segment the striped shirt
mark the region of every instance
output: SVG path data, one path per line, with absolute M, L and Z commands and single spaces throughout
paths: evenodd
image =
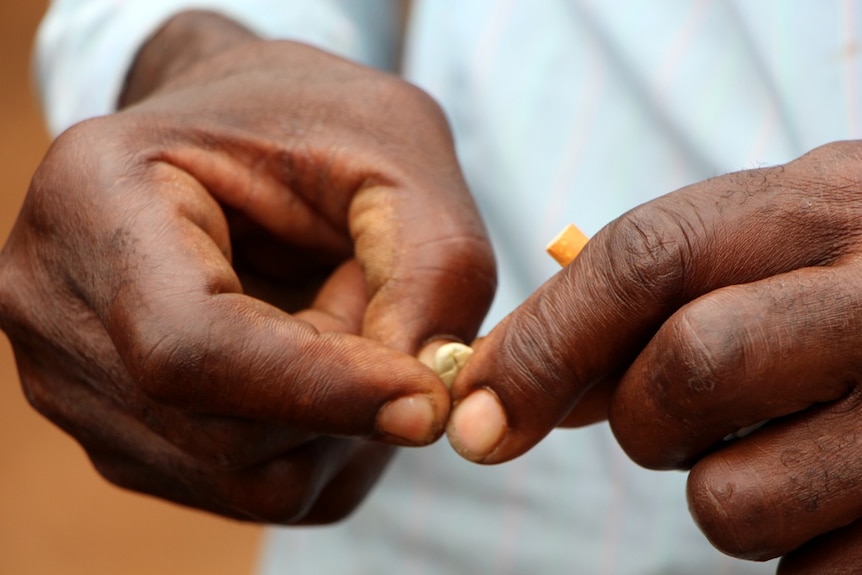
M 590 234 L 631 207 L 682 186 L 729 171 L 787 162 L 819 144 L 860 136 L 860 77 L 862 73 L 862 7 L 854 0 L 418 0 L 410 16 L 402 73 L 437 98 L 450 118 L 462 166 L 488 224 L 500 262 L 500 291 L 485 326 L 491 327 L 558 269 L 543 253 L 544 244 L 565 224 L 572 221 Z M 685 473 L 646 471 L 629 462 L 604 424 L 578 430 L 558 430 L 518 461 L 484 468 L 460 460 L 444 442 L 426 449 L 402 450 L 366 503 L 348 520 L 334 527 L 271 529 L 261 560 L 261 574 L 529 574 L 640 575 L 774 573 L 775 563 L 757 564 L 731 559 L 712 549 L 694 525 L 685 503 Z M 110 2 L 57 0 L 44 23 L 39 42 L 39 67 L 48 117 L 56 131 L 82 118 L 110 112 L 125 70 L 142 40 L 174 11 L 189 6 L 218 8 L 265 35 L 305 40 L 367 64 L 392 68 L 395 24 L 389 0 L 243 0 Z

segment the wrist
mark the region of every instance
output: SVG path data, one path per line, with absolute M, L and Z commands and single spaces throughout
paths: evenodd
M 261 39 L 251 31 L 236 22 L 217 14 L 203 11 L 188 11 L 176 15 L 163 25 L 139 50 L 127 74 L 123 88 L 117 102 L 118 109 L 129 106 L 144 99 L 183 74 L 200 62 L 238 45 L 257 41 Z

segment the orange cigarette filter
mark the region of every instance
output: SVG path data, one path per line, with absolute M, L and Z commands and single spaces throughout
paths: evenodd
M 588 237 L 578 228 L 574 224 L 569 224 L 566 228 L 557 235 L 546 247 L 546 251 L 563 267 L 567 266 L 581 251 L 588 241 Z

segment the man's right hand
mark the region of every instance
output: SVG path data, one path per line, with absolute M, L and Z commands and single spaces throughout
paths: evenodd
M 78 439 L 102 474 L 118 485 L 233 517 L 278 523 L 329 522 L 344 516 L 361 501 L 391 456 L 392 444 L 425 445 L 440 437 L 450 410 L 448 389 L 416 357 L 433 338 L 472 340 L 493 296 L 496 272 L 486 233 L 459 171 L 447 125 L 437 106 L 422 92 L 392 77 L 295 43 L 263 41 L 218 16 L 189 13 L 173 19 L 142 51 L 127 83 L 125 110 L 72 128 L 55 142 L 35 176 L 21 214 L 0 257 L 0 324 L 11 339 L 24 389 L 32 405 Z

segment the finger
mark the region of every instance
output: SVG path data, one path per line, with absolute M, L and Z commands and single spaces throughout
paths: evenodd
M 359 446 L 333 479 L 325 486 L 313 506 L 299 523 L 305 525 L 329 524 L 343 519 L 359 505 L 380 477 L 394 453 L 394 447 L 373 443 L 366 443 Z M 361 329 L 362 320 L 367 302 L 365 291 L 365 278 L 356 260 L 349 260 L 339 268 L 322 288 L 310 310 L 295 315 L 313 324 L 321 331 L 336 331 L 348 333 L 358 333 Z
M 862 563 L 862 521 L 858 520 L 849 526 L 829 533 L 816 539 L 782 558 L 778 566 L 777 575 L 819 575 L 825 573 L 832 575 L 853 575 L 859 572 L 859 567 Z
M 298 524 L 313 525 L 329 524 L 343 519 L 362 502 L 385 470 L 395 451 L 396 447 L 371 442 L 367 442 L 358 447 L 350 458 L 341 468 L 337 475 L 326 485 L 317 498 L 314 505 Z
M 180 452 L 165 453 L 164 449 L 159 449 L 159 461 L 141 458 L 140 450 L 120 453 L 91 447 L 88 452 L 95 467 L 103 477 L 117 486 L 232 518 L 263 523 L 288 525 L 330 523 L 350 513 L 362 500 L 382 470 L 370 467 L 371 463 L 378 464 L 382 456 L 369 460 L 369 466 L 361 470 L 372 477 L 354 477 L 356 483 L 348 486 L 347 494 L 331 491 L 337 496 L 323 497 L 333 476 L 337 476 L 345 463 L 354 461 L 353 452 L 359 453 L 359 441 L 320 437 L 306 442 L 282 456 L 265 461 L 254 467 L 230 470 L 208 468 Z M 372 443 L 373 448 L 387 454 L 393 447 Z
M 295 318 L 308 322 L 321 332 L 334 332 L 356 334 L 360 333 L 365 310 L 367 305 L 367 296 L 365 290 L 365 279 L 361 269 L 355 260 L 348 260 L 335 271 L 322 287 L 309 309 L 294 314 Z
M 858 288 L 861 277 L 854 265 L 838 265 L 829 267 L 806 268 L 753 283 L 718 289 L 686 305 L 666 322 L 624 375 L 611 402 L 610 421 L 619 443 L 636 462 L 654 469 L 685 468 L 726 436 L 742 428 L 809 408 L 813 404 L 835 400 L 846 395 L 854 381 L 847 374 L 854 373 L 861 358 L 862 302 Z
M 286 438 L 280 429 L 270 425 L 268 429 L 255 422 L 215 421 L 192 417 L 182 421 L 188 430 L 184 438 L 198 438 L 200 450 L 190 449 L 153 431 L 152 421 L 144 421 L 131 411 L 125 411 L 108 397 L 100 394 L 93 386 L 40 368 L 28 353 L 19 353 L 21 373 L 29 399 L 37 409 L 79 440 L 101 475 L 117 486 L 237 519 L 286 524 L 331 522 L 346 515 L 358 505 L 378 478 L 393 450 L 392 446 L 331 438 Z M 180 427 L 175 425 L 170 429 L 175 435 Z
M 349 230 L 354 241 L 356 257 L 364 269 L 368 282 L 369 303 L 363 333 L 394 348 L 416 355 L 425 342 L 439 338 L 468 342 L 474 338 L 491 303 L 496 287 L 496 267 L 487 233 L 462 175 L 446 118 L 439 106 L 424 92 L 406 83 L 398 83 L 397 89 L 381 92 L 381 100 L 395 129 L 388 137 L 400 142 L 400 153 L 395 157 L 386 147 L 370 149 L 357 139 L 354 149 L 366 150 L 366 165 L 372 166 L 372 177 L 365 177 L 350 204 L 348 215 Z
M 80 440 L 86 440 L 106 425 L 103 421 L 110 410 L 123 411 L 127 420 L 135 422 L 135 426 L 144 425 L 163 442 L 170 442 L 172 450 L 179 450 L 199 465 L 224 472 L 259 465 L 308 441 L 311 437 L 309 433 L 257 420 L 195 414 L 157 404 L 141 394 L 129 381 L 129 377 L 102 325 L 97 319 L 83 320 L 84 315 L 78 315 L 75 335 L 66 340 L 66 347 L 61 349 L 38 339 L 19 340 L 15 347 L 17 364 L 22 386 L 29 401 L 36 410 Z M 124 433 L 120 427 L 113 431 L 119 439 Z M 43 362 L 46 357 L 52 358 L 50 364 Z M 110 434 L 105 441 L 112 442 Z M 101 394 L 102 400 L 93 399 Z
M 366 131 L 340 133 L 335 141 L 310 139 L 303 141 L 300 153 L 266 140 L 236 140 L 236 134 L 225 134 L 217 154 L 205 142 L 171 153 L 169 161 L 194 175 L 222 202 L 243 213 L 286 242 L 338 262 L 352 252 L 365 273 L 369 301 L 362 334 L 415 356 L 426 341 L 440 337 L 461 341 L 473 340 L 497 288 L 495 263 L 487 234 L 459 168 L 447 122 L 436 104 L 419 90 L 405 84 L 387 94 L 390 125 L 411 127 L 409 131 L 399 130 L 397 138 L 401 143 L 397 152 L 387 146 L 370 145 Z M 379 118 L 364 118 L 369 122 L 379 123 Z
M 855 390 L 843 399 L 770 424 L 750 436 L 735 442 L 705 457 L 694 466 L 688 480 L 688 500 L 693 516 L 710 541 L 724 552 L 739 557 L 762 560 L 786 554 L 818 536 L 846 526 L 862 516 L 862 443 L 859 439 L 858 424 L 862 395 Z
M 240 296 L 220 295 L 192 310 L 183 302 L 185 314 L 167 302 L 160 302 L 171 314 L 144 331 L 131 332 L 133 336 L 118 345 L 139 385 L 153 400 L 198 412 L 274 422 L 306 432 L 362 437 L 382 436 L 411 443 L 423 443 L 436 439 L 448 411 L 446 389 L 432 372 L 409 357 L 354 335 L 321 334 L 304 322 L 296 321 L 262 303 Z
M 666 318 L 687 302 L 721 287 L 754 281 L 801 268 L 829 264 L 851 248 L 844 238 L 853 237 L 859 205 L 851 203 L 846 181 L 832 184 L 814 169 L 826 154 L 833 169 L 847 164 L 843 177 L 854 178 L 855 168 L 837 151 L 831 150 L 784 166 L 733 174 L 691 186 L 633 210 L 597 233 L 571 265 L 555 276 L 491 332 L 453 387 L 453 398 L 456 404 L 447 433 L 454 447 L 469 460 L 488 463 L 503 462 L 527 451 L 568 415 L 591 386 L 628 365 Z M 846 212 L 831 208 L 835 205 L 848 206 Z
M 130 451 L 126 445 L 123 452 L 85 444 L 94 466 L 103 477 L 117 486 L 232 518 L 263 523 L 291 525 L 300 523 L 313 511 L 326 485 L 349 457 L 355 441 L 320 437 L 304 443 L 283 456 L 268 460 L 254 467 L 230 470 L 205 467 L 182 452 L 159 448 L 156 438 L 144 436 L 135 439 L 150 442 L 148 446 Z M 158 459 L 144 457 L 152 449 L 158 449 Z M 334 508 L 334 502 L 324 501 L 323 506 Z M 337 510 L 343 515 L 351 512 L 350 508 Z
M 472 341 L 493 298 L 496 282 L 493 256 L 482 224 L 461 180 L 453 176 L 440 182 L 414 184 L 427 188 L 421 192 L 399 187 L 376 187 L 363 190 L 358 194 L 351 211 L 351 225 L 356 243 L 356 253 L 368 279 L 369 301 L 363 333 L 392 347 L 416 355 L 424 343 L 439 337 L 457 341 Z M 387 206 L 386 213 L 381 213 L 380 206 Z
M 151 428 L 193 457 L 216 467 L 236 469 L 259 465 L 306 442 L 311 438 L 309 434 L 267 422 L 229 417 L 189 414 L 186 410 L 160 407 L 148 410 L 147 422 Z M 293 316 L 309 323 L 322 332 L 334 332 L 359 333 L 365 304 L 364 289 L 364 277 L 355 261 L 348 261 L 337 270 L 322 288 L 311 308 Z
M 100 413 L 88 419 L 83 401 L 72 399 L 84 390 L 103 395 L 113 403 L 114 409 L 122 409 L 194 459 L 216 468 L 231 469 L 258 464 L 307 440 L 309 434 L 272 424 L 247 419 L 191 414 L 184 410 L 167 408 L 148 399 L 134 386 L 102 322 L 71 295 L 62 291 L 53 297 L 65 304 L 51 312 L 47 330 L 38 317 L 50 306 L 45 303 L 20 310 L 19 322 L 26 320 L 32 328 L 25 337 L 22 333 L 13 341 L 18 371 L 24 392 L 33 407 L 48 418 L 77 437 L 86 437 L 103 425 Z M 53 339 L 56 326 L 71 326 L 75 328 L 68 331 L 60 343 Z
M 448 414 L 448 390 L 433 373 L 412 358 L 364 338 L 338 333 L 325 333 L 270 306 L 241 294 L 241 287 L 227 260 L 195 219 L 194 209 L 185 209 L 177 190 L 172 190 L 172 201 L 181 205 L 172 219 L 159 214 L 159 234 L 154 236 L 144 213 L 127 223 L 129 237 L 145 239 L 127 243 L 134 253 L 110 255 L 137 264 L 131 269 L 112 270 L 119 288 L 99 312 L 129 371 L 147 395 L 158 402 L 207 414 L 267 421 L 305 432 L 360 437 L 379 437 L 399 443 L 424 444 L 438 438 Z

